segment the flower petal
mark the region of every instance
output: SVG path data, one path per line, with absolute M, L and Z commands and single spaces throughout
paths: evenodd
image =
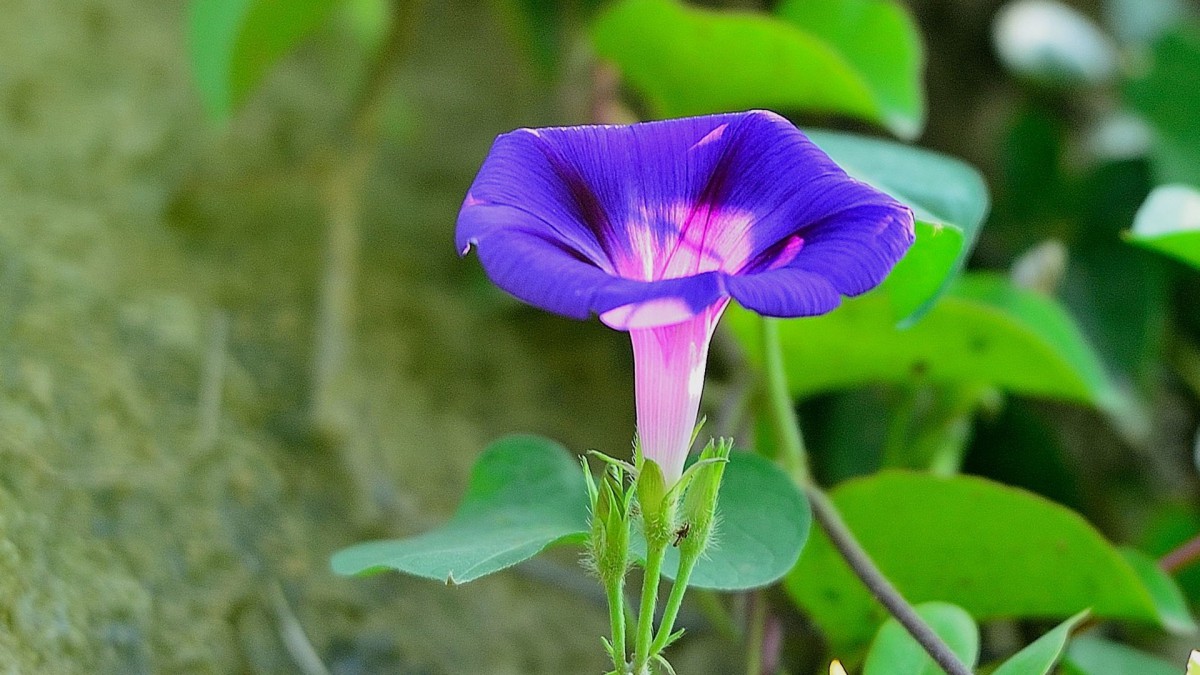
M 576 319 L 585 319 L 592 313 L 600 314 L 607 325 L 622 330 L 669 325 L 681 322 L 705 310 L 726 295 L 723 275 L 712 273 L 657 282 L 643 282 L 610 275 L 590 262 L 585 255 L 551 234 L 529 213 L 505 206 L 476 206 L 460 215 L 460 229 L 480 234 L 463 242 L 464 248 L 477 245 L 481 262 L 490 278 L 501 288 L 527 303 Z
M 745 304 L 781 316 L 810 315 L 834 308 L 839 295 L 857 295 L 879 283 L 912 242 L 912 214 L 892 198 L 848 176 L 788 121 L 768 111 L 749 112 L 628 125 L 515 130 L 498 138 L 464 202 L 456 236 L 460 252 L 475 244 L 493 280 L 517 297 L 548 310 L 579 318 L 596 311 L 608 325 L 624 329 L 667 326 L 690 318 L 730 292 Z
M 777 317 L 798 317 L 819 315 L 834 310 L 840 303 L 840 293 L 828 279 L 817 273 L 792 267 L 784 267 L 758 274 L 731 277 L 727 281 L 727 286 L 732 297 L 745 307 L 763 315 Z
M 726 283 L 727 289 L 743 306 L 765 315 L 780 317 L 796 317 L 823 314 L 837 307 L 841 296 L 855 296 L 870 290 L 880 283 L 914 240 L 911 210 L 898 204 L 868 204 L 850 208 L 801 228 L 794 239 L 785 240 L 781 245 L 763 252 L 748 268 L 749 274 L 731 276 Z M 799 246 L 789 246 L 792 241 L 802 242 Z

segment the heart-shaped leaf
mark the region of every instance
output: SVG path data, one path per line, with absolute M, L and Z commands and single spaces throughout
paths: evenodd
M 963 607 L 976 619 L 1067 616 L 1090 606 L 1096 616 L 1164 623 L 1147 588 L 1122 555 L 1079 515 L 1032 493 L 973 477 L 942 478 L 907 472 L 886 472 L 840 484 L 831 495 L 850 527 L 881 570 L 911 602 L 946 601 Z M 887 615 L 819 531 L 814 533 L 795 569 L 787 577 L 786 590 L 806 610 L 835 647 L 849 651 L 864 644 Z
M 466 583 L 531 558 L 554 543 L 585 540 L 588 523 L 587 490 L 580 467 L 563 447 L 547 439 L 531 436 L 511 436 L 495 442 L 482 453 L 472 471 L 467 492 L 452 520 L 437 529 L 406 539 L 370 542 L 343 549 L 332 557 L 332 570 L 341 575 L 364 575 L 391 569 L 452 584 Z
M 880 628 L 866 657 L 863 675 L 940 675 L 944 672 L 924 649 L 896 619 L 890 618 Z M 978 627 L 970 615 L 963 609 L 949 603 L 931 602 L 914 607 L 916 612 L 962 662 L 972 668 L 978 659 L 980 644 Z
M 1072 630 L 1089 615 L 1089 610 L 1084 610 L 1069 618 L 1008 659 L 995 670 L 991 675 L 1048 675 L 1063 653 Z
M 824 0 L 833 13 L 828 17 L 797 11 L 795 23 L 768 15 L 742 11 L 719 11 L 690 7 L 672 0 L 617 0 L 593 22 L 591 36 L 598 55 L 617 64 L 627 80 L 646 96 L 657 115 L 669 117 L 714 113 L 758 107 L 836 113 L 883 124 L 902 137 L 911 138 L 920 132 L 924 116 L 919 77 L 920 41 L 899 7 L 876 11 L 873 6 L 891 3 L 842 0 L 839 4 Z M 840 17 L 841 4 L 851 9 L 867 7 L 872 23 L 859 25 L 850 13 Z M 864 39 L 871 44 L 872 54 L 850 55 L 842 49 L 858 47 Z M 907 79 L 893 82 L 888 60 L 897 60 Z M 804 29 L 803 22 L 811 29 L 829 30 L 830 37 Z M 854 35 L 854 29 L 870 29 L 867 35 Z
M 689 586 L 721 590 L 742 590 L 766 586 L 783 577 L 795 564 L 808 538 L 811 516 L 807 501 L 788 476 L 772 462 L 760 456 L 745 452 L 733 452 L 725 469 L 718 501 L 718 523 L 713 542 L 693 571 Z M 678 549 L 669 548 L 664 563 L 664 574 L 673 579 L 678 569 Z M 639 535 L 631 543 L 635 556 L 645 556 L 645 542 Z
M 789 23 L 823 40 L 847 60 L 868 85 L 878 100 L 888 125 L 902 138 L 914 138 L 920 131 L 924 122 L 924 102 L 922 82 L 924 59 L 922 40 L 917 25 L 902 3 L 891 0 L 783 0 L 776 9 L 776 14 Z

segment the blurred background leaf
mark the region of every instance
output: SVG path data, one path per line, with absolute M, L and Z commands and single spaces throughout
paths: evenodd
M 1131 673 L 1142 675 L 1178 675 L 1181 663 L 1186 665 L 1187 651 L 1183 650 L 1177 665 L 1121 644 L 1093 636 L 1083 636 L 1072 640 L 1064 660 L 1062 669 L 1065 675 L 1123 675 Z
M 329 15 L 340 0 L 192 0 L 189 24 L 189 47 L 192 67 L 201 96 L 210 115 L 217 119 L 224 119 L 236 110 L 275 63 L 294 48 L 304 38 L 316 30 Z
M 1127 238 L 1131 242 L 1176 258 L 1196 268 L 1200 268 L 1200 191 L 1184 185 L 1167 185 L 1156 188 L 1139 210 Z
M 1070 632 L 1086 618 L 1089 612 L 1084 610 L 1066 620 L 1047 633 L 1043 635 L 1001 664 L 991 675 L 1048 675 L 1062 656 L 1070 636 Z
M 618 0 L 596 18 L 590 32 L 598 55 L 615 63 L 633 87 L 644 95 L 656 116 L 674 117 L 759 107 L 836 114 L 881 123 L 903 138 L 913 138 L 923 126 L 923 106 L 919 75 L 919 45 L 910 23 L 900 18 L 904 10 L 883 3 L 842 0 L 808 11 L 794 10 L 795 20 L 830 32 L 830 36 L 802 29 L 796 23 L 756 12 L 711 10 L 687 6 L 673 0 Z M 866 40 L 883 48 L 879 57 L 847 56 L 841 48 L 862 44 L 855 40 Z M 871 34 L 857 37 L 844 28 L 856 12 L 865 12 Z M 895 65 L 907 79 L 896 81 L 889 66 Z M 917 67 L 909 67 L 905 61 L 917 61 Z

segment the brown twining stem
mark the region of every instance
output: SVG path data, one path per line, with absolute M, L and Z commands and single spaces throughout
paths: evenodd
M 1200 560 L 1200 533 L 1166 554 L 1159 561 L 1160 568 L 1169 573 L 1175 573 L 1187 567 Z
M 815 486 L 810 485 L 805 488 L 815 517 L 826 532 L 835 546 L 858 577 L 872 593 L 948 675 L 971 675 L 970 671 L 914 610 L 898 591 L 881 573 L 849 529 L 826 494 Z

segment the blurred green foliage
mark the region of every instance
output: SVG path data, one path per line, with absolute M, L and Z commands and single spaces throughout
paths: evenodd
M 685 3 L 673 0 L 425 2 L 414 26 L 415 45 L 381 113 L 380 157 L 364 178 L 357 322 L 353 333 L 350 442 L 328 447 L 303 422 L 324 243 L 320 152 L 345 144 L 336 124 L 398 6 L 379 0 L 195 0 L 183 9 L 132 0 L 13 2 L 3 23 L 0 200 L 0 451 L 0 559 L 7 608 L 0 663 L 65 672 L 293 671 L 297 663 L 278 634 L 292 606 L 321 660 L 358 672 L 571 672 L 598 664 L 602 614 L 553 563 L 483 582 L 465 593 L 382 577 L 358 587 L 326 578 L 325 555 L 355 539 L 413 533 L 449 511 L 483 439 L 526 427 L 582 447 L 622 448 L 631 430 L 627 346 L 596 326 L 575 326 L 513 306 L 452 256 L 449 234 L 456 207 L 491 137 L 516 126 L 593 121 L 594 98 L 613 95 L 646 117 L 771 106 L 791 115 L 855 175 L 903 198 L 919 215 L 917 246 L 882 288 L 825 317 L 786 324 L 791 382 L 821 475 L 840 479 L 898 465 L 982 474 L 985 479 L 884 473 L 839 485 L 833 495 L 868 548 L 912 599 L 956 602 L 977 620 L 1035 636 L 1051 621 L 1092 606 L 1101 629 L 1068 642 L 1064 673 L 1179 673 L 1186 653 L 1146 626 L 1185 630 L 1200 593 L 1195 568 L 1178 573 L 1184 593 L 1144 555 L 1110 544 L 1125 540 L 1159 556 L 1195 535 L 1200 519 L 1194 452 L 1200 411 L 1200 275 L 1192 267 L 1200 258 L 1193 204 L 1200 182 L 1200 40 L 1194 7 L 1172 0 L 1121 0 L 1063 5 L 1067 23 L 999 30 L 992 3 L 803 0 Z M 797 645 L 812 631 L 792 614 L 806 611 L 834 645 L 864 650 L 884 616 L 816 534 L 787 585 L 799 608 L 771 603 Z M 747 364 L 727 356 L 715 362 L 707 406 L 750 444 L 737 410 Z M 730 668 L 728 642 L 696 620 L 677 665 L 681 673 Z M 596 57 L 615 64 L 627 88 L 605 93 L 590 77 Z M 725 323 L 752 358 L 759 339 L 746 316 L 732 310 Z M 215 399 L 201 392 L 214 362 L 224 362 Z M 947 446 L 955 461 L 931 468 L 928 444 Z M 862 134 L 879 131 L 938 150 L 939 154 Z M 1063 39 L 1085 19 L 1092 45 Z M 1094 78 L 1081 56 L 1091 53 L 1108 65 Z M 1004 640 L 985 640 L 984 658 L 1000 658 Z M 262 589 L 282 585 L 283 608 Z

